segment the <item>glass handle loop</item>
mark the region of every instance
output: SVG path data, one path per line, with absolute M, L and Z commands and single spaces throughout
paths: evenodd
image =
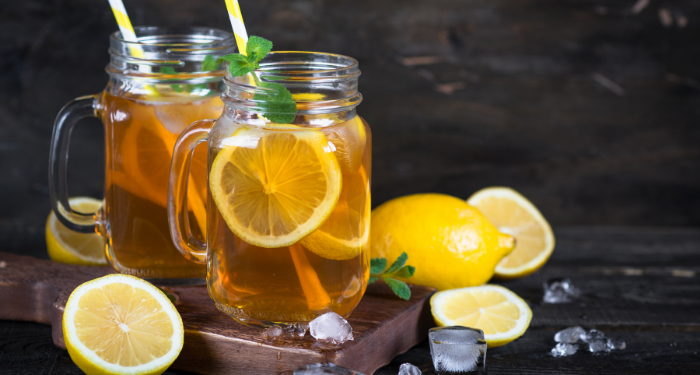
M 189 125 L 180 135 L 174 147 L 169 179 L 167 206 L 169 226 L 172 239 L 177 249 L 188 259 L 197 263 L 206 263 L 206 244 L 192 236 L 188 220 L 188 210 L 187 193 L 191 162 L 195 148 L 202 142 L 206 142 L 215 120 L 200 120 Z
M 98 95 L 90 95 L 74 99 L 63 107 L 56 118 L 52 135 L 49 162 L 49 187 L 51 206 L 60 222 L 73 231 L 84 233 L 94 233 L 96 229 L 96 214 L 87 214 L 74 211 L 69 206 L 66 178 L 70 135 L 75 125 L 82 119 L 88 117 L 97 117 Z

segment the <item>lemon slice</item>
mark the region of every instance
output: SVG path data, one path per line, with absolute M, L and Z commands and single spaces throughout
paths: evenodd
M 438 326 L 461 326 L 482 329 L 489 347 L 496 347 L 509 343 L 522 335 L 527 329 L 532 317 L 532 312 L 526 302 L 511 291 L 503 287 L 495 285 L 484 285 L 480 286 L 441 291 L 433 295 L 430 302 L 432 314 Z
M 180 315 L 164 293 L 151 284 L 143 280 L 129 275 L 112 274 L 84 283 L 74 290 L 68 299 L 63 317 L 63 332 L 66 345 L 70 356 L 77 366 L 87 374 L 162 374 L 178 356 L 183 346 L 184 330 Z
M 553 252 L 555 241 L 551 227 L 536 207 L 528 200 L 513 189 L 502 187 L 490 187 L 481 190 L 472 195 L 466 202 L 480 210 L 500 232 L 512 235 L 516 238 L 516 244 L 514 250 L 500 261 L 495 270 L 495 275 L 502 278 L 514 278 L 524 276 L 534 272 L 545 264 Z
M 345 122 L 335 125 L 327 127 L 321 129 L 326 136 L 329 142 L 331 142 L 336 149 L 335 154 L 344 175 L 357 172 L 361 164 L 367 141 L 367 134 L 363 120 L 360 116 L 357 116 Z
M 104 254 L 104 245 L 102 237 L 96 233 L 78 233 L 71 230 L 64 226 L 57 218 L 53 210 L 48 216 L 45 228 L 47 247 L 49 257 L 54 261 L 64 263 L 82 265 L 106 265 L 107 261 Z M 70 206 L 74 210 L 81 213 L 92 213 L 98 211 L 102 205 L 101 201 L 94 198 L 86 197 L 74 197 L 69 199 Z
M 212 164 L 209 178 L 210 188 L 214 202 L 228 226 L 234 233 L 250 244 L 268 248 L 288 246 L 295 243 L 318 228 L 333 211 L 337 203 L 342 185 L 342 177 L 338 163 L 325 136 L 316 130 L 277 131 L 242 127 L 230 137 L 221 141 L 224 146 L 219 152 Z
M 366 248 L 369 235 L 369 224 L 371 208 L 370 201 L 370 193 L 368 179 L 363 166 L 357 173 L 345 176 L 338 203 L 335 209 L 322 225 L 308 236 L 301 240 L 301 244 L 307 249 L 324 258 L 336 260 L 345 260 L 357 257 Z

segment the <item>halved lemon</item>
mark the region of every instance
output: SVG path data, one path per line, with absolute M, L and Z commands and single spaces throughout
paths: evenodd
M 284 131 L 242 127 L 230 137 L 221 141 L 223 146 L 212 163 L 209 179 L 211 193 L 216 206 L 230 229 L 245 241 L 251 244 L 268 248 L 288 246 L 295 243 L 315 230 L 328 218 L 337 204 L 342 184 L 342 177 L 338 163 L 325 136 L 318 130 L 302 130 Z
M 338 203 L 335 209 L 323 224 L 315 231 L 300 241 L 303 246 L 316 254 L 327 259 L 340 260 L 351 259 L 361 254 L 362 250 L 366 248 L 369 236 L 370 202 L 370 191 L 369 182 L 364 169 L 361 165 L 358 172 L 345 176 Z
M 522 335 L 527 329 L 532 317 L 532 312 L 526 302 L 511 291 L 503 287 L 495 285 L 484 285 L 480 286 L 441 291 L 433 295 L 430 302 L 432 314 L 438 326 L 461 326 L 480 329 L 484 331 L 485 339 L 490 347 L 496 347 L 509 343 Z
M 466 201 L 483 213 L 500 232 L 512 235 L 516 238 L 516 244 L 514 250 L 500 261 L 495 270 L 495 276 L 503 278 L 514 278 L 524 276 L 534 272 L 545 264 L 553 252 L 555 241 L 551 227 L 536 207 L 528 200 L 513 189 L 504 187 L 491 187 L 480 190 L 473 195 Z
M 128 275 L 112 274 L 84 283 L 74 290 L 68 299 L 63 317 L 63 332 L 66 345 L 70 356 L 77 366 L 87 374 L 161 374 L 172 364 L 179 354 L 183 346 L 184 332 L 181 317 L 166 295 L 153 285 L 141 279 Z
M 77 233 L 67 228 L 57 219 L 56 214 L 52 211 L 49 215 L 46 222 L 45 231 L 47 246 L 47 250 L 50 258 L 54 261 L 64 263 L 80 265 L 106 265 L 107 263 L 105 256 L 103 239 L 98 233 Z M 102 205 L 102 201 L 88 197 L 74 197 L 69 199 L 70 206 L 73 210 L 83 213 L 93 213 L 99 210 Z

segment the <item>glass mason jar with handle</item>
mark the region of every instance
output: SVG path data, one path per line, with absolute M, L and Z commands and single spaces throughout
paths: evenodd
M 291 125 L 270 122 L 265 116 L 286 114 L 259 98 L 276 94 L 247 76 L 226 78 L 227 91 L 223 98 L 226 107 L 220 119 L 195 122 L 182 133 L 175 146 L 170 179 L 168 210 L 173 241 L 181 251 L 200 262 L 208 264 L 207 282 L 210 295 L 219 309 L 241 322 L 253 325 L 288 324 L 308 321 L 330 310 L 347 317 L 362 297 L 369 279 L 368 237 L 370 214 L 371 134 L 367 123 L 355 113 L 362 98 L 356 87 L 360 73 L 357 61 L 347 56 L 307 52 L 273 52 L 260 62 L 260 69 L 254 72 L 261 82 L 282 83 L 290 92 L 298 110 Z M 201 142 L 208 142 L 209 153 L 207 231 L 206 243 L 192 237 L 190 214 L 186 215 L 190 197 L 187 189 L 192 162 L 192 152 Z
M 173 147 L 180 133 L 193 121 L 219 117 L 224 107 L 220 97 L 223 90 L 224 68 L 215 63 L 217 57 L 235 51 L 235 40 L 231 33 L 215 29 L 194 27 L 180 28 L 136 27 L 140 43 L 123 40 L 119 31 L 111 35 L 109 52 L 111 59 L 106 69 L 110 79 L 103 93 L 78 98 L 66 105 L 57 116 L 51 145 L 49 179 L 52 208 L 61 222 L 72 230 L 79 232 L 98 232 L 104 237 L 107 259 L 117 271 L 172 284 L 200 283 L 206 274 L 206 268 L 188 260 L 176 249 L 169 236 L 166 207 L 168 179 Z M 103 208 L 96 214 L 83 214 L 70 209 L 66 187 L 66 168 L 69 138 L 73 126 L 82 118 L 91 116 L 101 119 L 105 129 L 105 193 Z M 187 212 L 192 222 L 191 228 L 196 237 L 203 239 L 206 217 L 206 148 L 202 147 L 194 154 Z

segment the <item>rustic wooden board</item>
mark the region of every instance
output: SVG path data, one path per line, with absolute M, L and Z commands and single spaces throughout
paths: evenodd
M 306 364 L 327 361 L 370 374 L 427 337 L 427 331 L 433 324 L 427 302 L 434 289 L 411 285 L 413 298 L 409 301 L 400 300 L 384 285 L 371 285 L 362 301 L 348 319 L 353 328 L 354 340 L 341 345 L 322 345 L 308 335 L 304 339 L 280 343 L 263 340 L 260 330 L 240 324 L 216 309 L 204 286 L 172 288 L 180 300 L 177 306 L 185 327 L 185 343 L 182 353 L 171 368 L 210 374 L 274 374 Z M 64 349 L 61 321 L 65 303 L 72 290 L 81 283 L 112 272 L 110 268 L 66 265 L 29 257 L 0 253 L 0 264 L 5 264 L 0 270 L 0 319 L 29 321 L 53 325 L 53 342 Z

